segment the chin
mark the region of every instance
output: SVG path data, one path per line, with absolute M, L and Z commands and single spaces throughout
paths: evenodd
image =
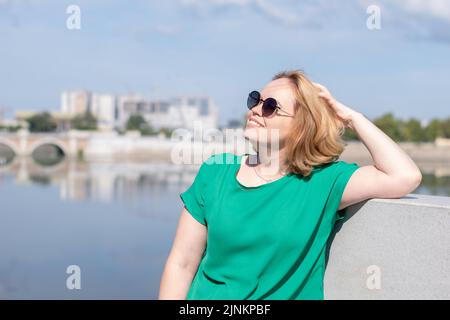
M 276 142 L 271 140 L 276 137 L 271 136 L 271 131 L 263 127 L 246 127 L 243 134 L 245 139 L 249 140 L 249 142 L 255 146 L 258 145 L 270 145 L 275 148 L 275 145 L 272 145 L 272 142 Z M 285 137 L 278 137 L 276 147 L 277 145 L 278 147 L 277 148 L 285 141 Z
M 261 140 L 266 140 L 264 139 L 267 135 L 267 131 L 265 128 L 259 127 L 249 127 L 247 126 L 244 131 L 244 137 L 250 141 L 251 142 L 257 142 Z

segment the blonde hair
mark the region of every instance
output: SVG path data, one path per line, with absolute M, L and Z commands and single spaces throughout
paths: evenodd
M 318 96 L 319 91 L 300 69 L 299 70 L 284 71 L 275 75 L 272 80 L 286 78 L 290 80 L 295 88 L 295 113 L 291 130 L 286 141 L 286 148 L 285 159 L 288 171 L 305 176 L 309 176 L 313 167 L 336 161 L 344 150 L 345 146 L 345 142 L 342 138 L 345 128 L 344 124 L 337 118 L 334 112 L 323 99 Z

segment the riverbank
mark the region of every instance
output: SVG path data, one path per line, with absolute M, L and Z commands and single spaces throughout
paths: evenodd
M 446 145 L 437 145 L 434 143 L 399 143 L 400 147 L 414 160 L 421 170 L 422 172 L 436 175 L 437 176 L 450 176 L 450 146 Z M 342 161 L 355 162 L 361 165 L 367 165 L 372 163 L 372 158 L 369 152 L 363 143 L 359 142 L 349 142 L 345 150 L 341 156 Z
M 6 134 L 0 135 L 0 144 L 3 148 L 0 153 L 0 163 L 6 164 L 14 157 L 18 158 L 36 155 L 37 151 L 46 146 L 52 146 L 68 159 L 80 159 L 88 161 L 115 162 L 149 162 L 158 161 L 176 164 L 190 164 L 199 165 L 210 155 L 216 153 L 229 152 L 238 154 L 253 153 L 252 148 L 248 141 L 243 138 L 242 131 L 236 130 L 230 130 L 218 136 L 217 142 L 200 141 L 196 139 L 183 137 L 179 140 L 168 138 L 162 135 L 158 136 L 141 136 L 133 132 L 122 135 L 115 133 L 88 132 L 72 131 L 66 133 L 52 134 L 33 134 L 25 132 L 20 132 L 16 134 Z M 450 175 L 450 139 L 439 139 L 434 143 L 400 143 L 401 148 L 411 156 L 424 172 L 438 175 Z M 355 162 L 361 165 L 372 164 L 372 158 L 365 146 L 360 141 L 349 141 L 340 159 L 350 162 Z

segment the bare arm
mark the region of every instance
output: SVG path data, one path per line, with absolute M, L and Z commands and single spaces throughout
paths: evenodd
M 371 198 L 399 198 L 406 195 L 416 189 L 420 183 L 422 178 L 421 172 L 411 158 L 390 138 L 382 131 L 360 113 L 354 113 L 352 116 L 351 124 L 358 135 L 371 154 L 374 165 L 364 166 L 358 169 L 351 177 L 347 185 L 341 200 L 340 208 Z
M 196 272 L 206 246 L 207 230 L 205 226 L 201 224 L 192 217 L 185 207 L 180 217 L 173 245 L 165 265 L 161 280 L 158 300 L 181 300 L 186 299 L 187 294 L 194 276 Z
M 353 110 L 334 99 L 326 88 L 316 83 L 321 93 L 320 96 L 326 100 L 329 106 L 335 110 L 337 117 L 343 121 L 349 128 L 355 131 L 370 153 L 374 164 L 368 166 L 364 166 L 355 171 L 348 182 L 343 194 L 339 209 L 344 208 L 352 204 L 371 198 L 399 198 L 411 192 L 418 187 L 421 181 L 422 177 L 420 170 L 413 161 L 400 147 L 400 146 L 369 120 L 360 113 Z

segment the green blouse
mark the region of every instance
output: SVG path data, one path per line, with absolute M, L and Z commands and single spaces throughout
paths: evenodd
M 323 299 L 323 283 L 327 242 L 336 221 L 342 219 L 346 209 L 338 211 L 344 189 L 353 172 L 359 168 L 358 164 L 339 161 L 315 167 L 310 176 L 289 174 L 277 180 L 255 187 L 246 187 L 237 180 L 236 175 L 240 167 L 242 157 L 229 153 L 213 155 L 202 164 L 192 185 L 184 192 L 179 195 L 190 214 L 207 228 L 207 239 L 206 248 L 188 293 L 187 299 L 237 299 L 282 299 Z

